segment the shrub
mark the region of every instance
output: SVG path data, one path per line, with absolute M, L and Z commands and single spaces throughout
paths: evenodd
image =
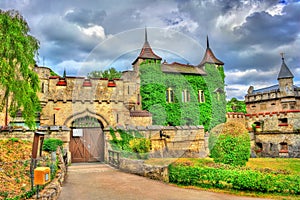
M 131 140 L 130 139 L 129 145 L 133 152 L 138 153 L 146 153 L 150 151 L 150 145 L 151 143 L 149 139 L 145 138 L 135 138 Z
M 170 164 L 169 169 L 169 182 L 184 185 L 190 185 L 203 187 L 208 188 L 221 188 L 234 189 L 242 191 L 252 191 L 268 193 L 274 193 L 293 194 L 297 195 L 300 194 L 300 179 L 299 175 L 289 175 L 279 174 L 265 173 L 257 171 L 227 166 L 216 168 L 206 167 L 208 166 L 201 167 L 195 166 L 195 167 Z
M 62 147 L 63 143 L 63 141 L 59 139 L 51 138 L 47 139 L 45 139 L 43 143 L 43 150 L 45 151 L 52 152 L 57 150 L 58 146 Z
M 222 163 L 231 165 L 236 166 L 244 166 L 250 157 L 250 137 L 247 130 L 244 125 L 238 122 L 231 121 L 221 125 L 216 132 L 216 134 L 212 134 L 210 141 L 211 156 L 216 163 Z

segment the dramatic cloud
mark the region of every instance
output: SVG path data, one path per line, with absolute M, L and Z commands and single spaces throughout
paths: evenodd
M 41 42 L 39 65 L 46 65 L 62 75 L 64 67 L 69 75 L 86 75 L 89 71 L 107 68 L 112 66 L 120 70 L 126 70 L 131 69 L 131 62 L 136 58 L 144 41 L 144 27 L 148 27 L 148 39 L 155 52 L 168 62 L 179 61 L 193 64 L 197 64 L 201 61 L 206 45 L 206 38 L 208 34 L 210 41 L 210 46 L 217 57 L 225 63 L 226 83 L 227 98 L 236 97 L 242 100 L 251 84 L 256 88 L 277 84 L 277 75 L 282 62 L 279 53 L 285 52 L 285 62 L 294 74 L 296 84 L 300 83 L 299 77 L 300 73 L 300 4 L 299 0 L 276 0 L 272 1 L 252 0 L 247 1 L 241 0 L 172 0 L 162 1 L 128 0 L 124 1 L 118 0 L 92 0 L 88 1 L 74 0 L 53 0 L 49 1 L 43 0 L 21 0 L 17 2 L 9 0 L 1 0 L 0 9 L 15 9 L 20 11 L 27 21 L 31 29 L 31 33 Z

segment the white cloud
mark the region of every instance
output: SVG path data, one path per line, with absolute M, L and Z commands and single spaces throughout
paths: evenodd
M 273 6 L 266 10 L 266 13 L 267 11 L 270 15 L 274 16 L 276 15 L 280 15 L 284 14 L 282 12 L 285 5 L 283 4 L 277 4 Z
M 85 28 L 78 26 L 78 27 L 82 32 L 88 36 L 94 36 L 98 37 L 102 39 L 105 39 L 106 38 L 105 34 L 104 29 L 102 26 L 96 25 L 94 25 L 87 28 Z

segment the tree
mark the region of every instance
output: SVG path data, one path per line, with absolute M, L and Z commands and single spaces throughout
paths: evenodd
M 226 107 L 226 111 L 229 112 L 241 112 L 246 113 L 246 105 L 244 101 L 240 101 L 235 98 L 233 98 L 229 101 L 227 101 Z
M 115 78 L 120 78 L 122 73 L 118 71 L 114 68 L 110 68 L 108 69 L 103 71 L 99 70 L 101 71 L 93 71 L 89 73 L 88 74 L 88 78 L 109 78 L 107 79 L 111 80 Z
M 18 11 L 12 10 L 6 11 L 0 10 L 0 90 L 2 94 L 0 98 L 0 111 L 5 110 L 5 126 L 7 126 L 8 120 L 8 113 L 11 117 L 15 117 L 18 111 L 21 111 L 26 125 L 30 128 L 34 128 L 37 115 L 37 113 L 40 109 L 39 99 L 36 93 L 39 89 L 39 82 L 38 75 L 34 72 L 35 60 L 39 46 L 39 41 L 29 34 L 30 29 L 27 23 Z
M 209 141 L 209 146 L 210 152 L 212 157 L 216 163 L 222 163 L 231 165 L 236 166 L 244 166 L 250 157 L 250 137 L 248 131 L 242 123 L 231 121 L 224 124 L 219 125 L 212 129 L 210 134 Z

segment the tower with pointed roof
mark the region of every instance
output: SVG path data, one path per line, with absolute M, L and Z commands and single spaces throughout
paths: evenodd
M 248 93 L 245 97 L 245 99 L 247 114 L 245 115 L 246 127 L 254 133 L 254 138 L 255 146 L 253 146 L 253 151 L 259 150 L 259 156 L 266 157 L 299 157 L 298 149 L 300 148 L 299 132 L 300 128 L 300 87 L 295 86 L 293 80 L 294 76 L 285 62 L 284 54 L 281 52 L 281 57 L 282 61 L 277 78 L 278 84 L 267 87 L 256 89 L 252 86 L 249 86 Z
M 207 45 L 206 51 L 201 62 L 197 65 L 175 62 L 169 63 L 165 60 L 161 63 L 162 58 L 154 53 L 148 41 L 147 30 L 145 27 L 145 40 L 139 55 L 132 63 L 136 78 L 136 88 L 141 91 L 138 95 L 141 107 L 135 106 L 135 108 L 145 109 L 151 112 L 153 117 L 153 124 L 158 125 L 166 124 L 173 125 L 203 125 L 207 131 L 216 125 L 225 122 L 226 104 L 226 97 L 224 89 L 224 72 L 223 67 L 224 63 L 215 56 L 209 45 L 208 36 L 206 41 Z M 160 77 L 160 84 L 156 87 L 145 87 L 151 80 L 145 80 L 149 77 L 155 77 Z M 166 116 L 170 116 L 165 119 L 161 118 L 161 106 L 166 112 Z M 147 59 L 155 62 L 153 63 L 144 65 L 140 64 Z M 187 110 L 199 110 L 199 113 L 195 112 L 190 112 Z M 159 110 L 154 110 L 160 102 Z M 150 76 L 144 74 L 153 72 L 154 73 Z M 201 108 L 206 107 L 206 110 L 201 110 Z M 209 110 L 208 114 L 202 114 L 207 112 Z
M 282 58 L 282 62 L 280 70 L 278 76 L 277 81 L 278 79 L 279 85 L 279 89 L 282 97 L 287 97 L 294 96 L 294 85 L 293 80 L 294 76 L 286 64 L 284 60 L 284 55 L 285 54 L 281 53 Z
M 139 65 L 144 61 L 148 59 L 161 62 L 162 58 L 155 54 L 152 49 L 148 41 L 147 30 L 147 28 L 145 28 L 145 40 L 142 48 L 139 55 L 138 56 L 132 63 L 134 71 L 138 72 L 139 68 Z
M 214 64 L 218 66 L 224 65 L 224 63 L 215 56 L 209 45 L 209 40 L 207 35 L 207 45 L 205 53 L 203 58 L 199 65 L 199 66 L 203 66 L 207 63 L 210 64 Z

